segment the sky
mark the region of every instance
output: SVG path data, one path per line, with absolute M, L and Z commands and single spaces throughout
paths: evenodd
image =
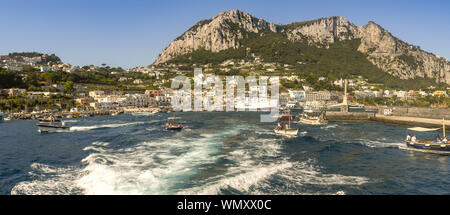
M 104 63 L 113 67 L 131 68 L 138 66 L 146 66 L 154 62 L 159 53 L 176 38 L 198 21 L 211 18 L 220 12 L 236 9 L 247 12 L 255 16 L 277 24 L 286 24 L 332 16 L 343 16 L 356 25 L 364 25 L 372 20 L 403 41 L 419 46 L 423 49 L 443 57 L 450 58 L 450 1 L 440 0 L 417 1 L 413 0 L 335 0 L 308 1 L 296 0 L 228 0 L 224 1 L 210 0 L 63 0 L 0 0 L 0 55 L 16 52 L 33 51 L 50 54 L 54 53 L 65 62 L 75 65 L 100 65 Z

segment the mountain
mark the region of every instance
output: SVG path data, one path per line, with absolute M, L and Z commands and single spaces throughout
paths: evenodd
M 417 46 L 411 45 L 395 37 L 376 23 L 371 22 L 363 26 L 356 26 L 345 18 L 337 16 L 302 22 L 298 22 L 286 25 L 277 25 L 238 10 L 232 10 L 220 13 L 213 18 L 197 22 L 189 29 L 169 44 L 158 57 L 154 65 L 177 62 L 192 63 L 197 58 L 203 57 L 200 63 L 218 63 L 223 60 L 248 58 L 249 54 L 260 56 L 263 61 L 270 62 L 288 63 L 306 71 L 330 72 L 339 75 L 343 73 L 361 74 L 373 78 L 393 79 L 393 77 L 403 80 L 432 80 L 433 82 L 450 84 L 450 64 L 447 59 L 422 50 Z

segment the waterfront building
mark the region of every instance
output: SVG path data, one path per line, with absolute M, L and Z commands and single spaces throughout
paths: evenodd
M 102 96 L 105 94 L 104 91 L 90 91 L 89 94 L 89 96 L 94 98 Z
M 308 101 L 327 101 L 331 99 L 331 95 L 330 92 L 324 91 L 321 91 L 317 92 L 306 92 L 305 96 L 305 100 Z

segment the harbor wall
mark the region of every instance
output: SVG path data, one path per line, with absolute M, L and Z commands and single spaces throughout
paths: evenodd
M 375 113 L 371 112 L 370 113 L 364 112 L 327 112 L 326 115 L 327 119 L 331 121 L 369 121 L 373 118 L 375 118 Z
M 370 110 L 377 109 L 379 114 L 383 114 L 385 108 L 392 108 L 392 115 L 395 116 L 404 116 L 417 117 L 435 119 L 440 119 L 444 118 L 450 120 L 450 109 L 448 108 L 436 108 L 414 107 L 387 107 L 381 106 L 379 107 L 373 106 L 365 108 L 369 108 Z

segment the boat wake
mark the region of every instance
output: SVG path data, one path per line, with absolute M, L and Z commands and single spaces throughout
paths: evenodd
M 193 132 L 192 136 L 185 136 L 177 134 L 159 139 L 137 143 L 133 145 L 104 142 L 94 142 L 82 150 L 89 153 L 78 166 L 58 167 L 33 162 L 29 175 L 32 180 L 19 183 L 11 190 L 11 194 L 187 194 L 307 194 L 311 193 L 328 194 L 345 194 L 341 186 L 356 186 L 370 182 L 367 178 L 355 176 L 347 176 L 336 174 L 326 174 L 311 160 L 300 162 L 291 160 L 284 156 L 284 140 L 268 135 L 259 136 L 251 131 L 264 132 L 265 129 L 252 125 L 241 124 L 223 128 L 214 132 Z M 323 192 L 311 191 L 303 187 L 311 184 L 322 188 Z M 133 123 L 104 125 L 102 127 L 113 127 L 129 125 Z M 334 185 L 340 187 L 334 190 L 329 187 Z M 97 125 L 88 129 L 97 129 Z
M 400 148 L 400 147 L 405 145 L 405 143 L 403 142 L 387 142 L 372 140 L 365 139 L 356 140 L 359 142 L 359 143 L 371 148 Z
M 97 125 L 89 126 L 72 126 L 70 129 L 70 131 L 85 131 L 97 129 L 104 128 L 115 128 L 120 127 L 134 125 L 143 124 L 146 122 L 134 122 L 132 123 L 114 124 Z

